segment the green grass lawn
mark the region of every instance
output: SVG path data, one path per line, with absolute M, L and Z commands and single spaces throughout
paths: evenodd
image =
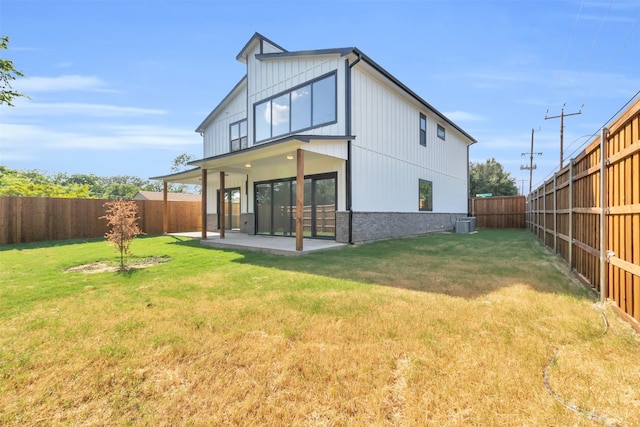
M 567 403 L 601 415 L 619 425 L 640 425 L 640 342 L 629 326 L 605 307 L 610 327 L 604 336 L 601 316 L 588 292 L 569 279 L 553 257 L 526 231 L 483 230 L 472 235 L 438 234 L 380 242 L 294 257 L 207 248 L 195 240 L 164 236 L 138 238 L 132 243 L 133 258 L 167 257 L 170 261 L 144 269 L 90 274 L 64 272 L 69 267 L 118 258 L 105 240 L 50 242 L 0 248 L 0 425 L 21 425 L 593 425 L 589 419 L 566 409 L 549 395 L 542 380 L 546 368 L 553 391 Z M 555 364 L 548 365 L 555 350 L 560 349 Z

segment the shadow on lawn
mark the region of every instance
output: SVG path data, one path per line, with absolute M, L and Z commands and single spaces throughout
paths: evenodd
M 516 285 L 523 285 L 540 292 L 566 294 L 588 297 L 588 291 L 572 282 L 556 258 L 542 247 L 529 232 L 522 230 L 482 230 L 478 233 L 465 235 L 448 233 L 432 234 L 408 238 L 382 241 L 309 254 L 302 256 L 287 257 L 248 251 L 216 249 L 238 253 L 244 255 L 233 262 L 377 285 L 386 286 L 472 299 L 491 293 L 499 289 Z M 198 240 L 174 242 L 181 245 L 198 246 Z

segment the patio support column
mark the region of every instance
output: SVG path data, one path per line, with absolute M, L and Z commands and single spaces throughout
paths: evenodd
M 297 149 L 297 164 L 296 187 L 296 251 L 303 251 L 303 235 L 304 231 L 303 228 L 304 206 L 304 151 L 301 149 Z
M 220 208 L 220 212 L 218 212 L 218 216 L 220 225 L 219 233 L 220 239 L 225 239 L 225 172 L 220 170 L 220 185 L 219 194 L 220 202 L 219 204 Z
M 201 189 L 202 193 L 201 198 L 201 214 L 202 218 L 201 220 L 202 226 L 201 225 L 202 232 L 201 236 L 203 240 L 207 238 L 207 170 L 202 168 L 201 175 Z
M 163 181 L 163 234 L 167 234 L 168 232 L 168 224 L 169 220 L 168 209 L 168 185 L 167 181 Z

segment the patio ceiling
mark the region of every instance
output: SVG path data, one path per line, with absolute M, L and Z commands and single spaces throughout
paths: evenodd
M 247 174 L 248 169 L 246 165 L 250 164 L 252 168 L 260 168 L 269 167 L 278 163 L 295 160 L 296 149 L 302 149 L 308 152 L 307 161 L 312 160 L 314 156 L 323 155 L 314 153 L 318 147 L 335 144 L 344 146 L 348 140 L 354 139 L 354 136 L 326 136 L 294 135 L 270 142 L 262 144 L 243 150 L 190 162 L 189 164 L 197 167 L 187 171 L 149 178 L 155 180 L 161 180 L 165 182 L 201 185 L 202 168 L 214 173 L 221 171 L 229 173 Z M 336 157 L 346 160 L 346 150 L 333 150 Z

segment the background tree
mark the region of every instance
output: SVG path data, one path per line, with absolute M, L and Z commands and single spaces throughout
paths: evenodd
M 64 187 L 70 187 L 76 185 L 86 185 L 89 189 L 91 197 L 100 198 L 105 191 L 106 188 L 105 183 L 106 178 L 91 174 L 75 174 L 69 175 L 65 173 L 57 173 L 52 178 L 53 182 Z
M 136 235 L 144 234 L 137 224 L 138 217 L 137 216 L 138 208 L 136 202 L 131 200 L 116 199 L 103 204 L 106 208 L 106 215 L 99 218 L 106 219 L 109 230 L 105 235 L 108 241 L 117 248 L 120 254 L 120 270 L 124 269 L 124 255 L 130 254 L 129 246 Z
M 27 171 L 13 170 L 0 165 L 0 196 L 44 197 L 73 198 L 92 198 L 89 186 L 85 184 L 75 183 L 70 183 L 62 185 L 49 177 L 35 170 Z
M 188 163 L 196 158 L 192 155 L 187 153 L 182 153 L 175 158 L 172 163 L 171 170 L 172 173 L 177 173 L 189 169 Z M 199 186 L 190 185 L 186 184 L 168 184 L 168 192 L 183 193 L 198 194 Z
M 23 73 L 15 69 L 12 61 L 4 58 L 0 58 L 0 105 L 5 104 L 11 107 L 14 106 L 12 102 L 14 98 L 21 97 L 29 98 L 29 97 L 12 89 L 11 82 L 17 78 L 15 77 L 24 77 Z M 9 37 L 3 35 L 0 39 L 0 50 L 8 50 Z
M 146 180 L 136 176 L 124 175 L 103 177 L 92 174 L 68 174 L 63 172 L 51 175 L 35 170 L 12 170 L 0 164 L 0 196 L 47 197 L 94 198 L 115 199 L 119 198 L 130 199 L 139 191 L 150 191 L 163 192 L 163 182 Z M 188 168 L 188 163 L 195 157 L 185 153 L 176 157 L 173 161 L 171 167 L 171 172 L 179 172 Z M 183 184 L 169 184 L 169 191 L 174 192 L 198 194 L 200 190 L 200 186 Z
M 494 157 L 484 163 L 476 162 L 470 162 L 469 168 L 470 182 L 470 197 L 474 197 L 478 194 L 490 193 L 494 196 L 506 196 L 518 194 L 518 189 L 514 178 L 512 178 L 508 172 L 505 172 L 501 164 L 496 161 Z
M 175 158 L 172 163 L 171 170 L 174 173 L 186 170 L 189 166 L 188 163 L 193 160 L 194 160 L 194 156 L 190 154 L 186 153 L 182 153 Z
M 139 190 L 140 192 L 140 187 L 134 184 L 130 183 L 113 183 L 106 187 L 100 198 L 107 199 L 132 199 Z

